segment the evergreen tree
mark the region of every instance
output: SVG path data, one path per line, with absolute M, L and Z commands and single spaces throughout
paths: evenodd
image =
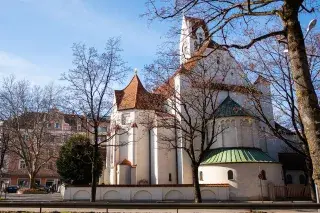
M 74 135 L 63 145 L 60 151 L 58 159 L 56 163 L 57 165 L 57 169 L 59 174 L 66 183 L 79 184 L 87 184 L 91 183 L 92 177 L 91 170 L 92 165 L 93 147 L 90 143 L 90 139 L 82 135 Z M 102 174 L 103 162 L 101 158 L 100 153 L 98 153 L 98 157 L 96 174 L 98 177 Z

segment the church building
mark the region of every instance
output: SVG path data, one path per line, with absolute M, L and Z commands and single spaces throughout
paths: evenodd
M 177 71 L 169 80 L 175 92 L 167 93 L 165 84 L 152 92 L 146 90 L 137 73 L 132 78 L 128 85 L 123 89 L 114 91 L 114 108 L 110 118 L 111 131 L 108 135 L 112 137 L 111 142 L 114 146 L 107 146 L 106 172 L 107 180 L 106 184 L 125 185 L 176 185 L 193 183 L 191 162 L 189 157 L 183 149 L 166 149 L 163 140 L 159 135 L 173 136 L 178 133 L 172 129 L 146 125 L 147 116 L 157 122 L 161 119 L 166 119 L 163 113 L 169 118 L 175 117 L 181 119 L 178 113 L 168 110 L 164 112 L 163 108 L 159 103 L 171 101 L 173 96 L 183 97 L 186 92 L 192 90 L 191 85 L 184 82 L 184 73 L 189 70 L 194 71 L 200 68 L 200 61 L 210 64 L 208 72 L 214 73 L 220 67 L 228 67 L 228 72 L 217 72 L 212 83 L 219 86 L 219 91 L 215 99 L 215 126 L 225 129 L 216 138 L 199 167 L 199 184 L 229 184 L 230 199 L 258 199 L 263 194 L 267 197 L 269 184 L 280 186 L 285 186 L 285 176 L 278 155 L 285 144 L 268 133 L 268 126 L 256 119 L 252 112 L 248 90 L 253 88 L 258 93 L 262 94 L 268 99 L 263 107 L 264 114 L 270 119 L 271 123 L 275 125 L 270 93 L 270 83 L 261 76 L 253 83 L 249 82 L 235 60 L 227 50 L 217 47 L 216 43 L 210 38 L 207 26 L 203 20 L 184 16 L 182 22 L 180 45 L 180 67 Z M 198 61 L 193 60 L 195 56 L 203 56 L 210 55 Z M 296 174 L 303 174 L 302 170 Z M 185 113 L 182 108 L 180 113 Z

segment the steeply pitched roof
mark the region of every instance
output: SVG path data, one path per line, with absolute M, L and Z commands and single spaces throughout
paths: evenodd
M 250 114 L 242 107 L 229 96 L 218 106 L 217 110 L 216 108 L 215 117 L 218 118 L 223 117 L 242 116 L 250 116 Z
M 208 152 L 205 158 L 202 162 L 201 165 L 215 164 L 226 163 L 275 163 L 277 162 L 268 155 L 268 154 L 257 148 L 241 147 L 234 147 L 232 148 L 223 148 L 213 149 Z
M 152 110 L 157 109 L 159 108 L 161 104 L 160 104 L 162 99 L 160 95 L 156 94 L 149 93 L 143 86 L 138 76 L 134 74 L 134 76 L 130 82 L 127 86 L 127 87 L 122 90 L 115 90 L 115 94 L 117 107 L 118 110 L 137 109 Z

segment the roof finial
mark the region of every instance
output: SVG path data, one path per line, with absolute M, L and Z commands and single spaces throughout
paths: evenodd
M 134 68 L 134 72 L 136 76 L 137 75 L 138 69 L 136 68 Z
M 228 89 L 227 93 L 227 97 L 230 97 L 229 91 L 230 92 Z

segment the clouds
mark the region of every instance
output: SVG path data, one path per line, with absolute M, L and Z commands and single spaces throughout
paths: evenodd
M 160 44 L 161 26 L 156 26 L 148 27 L 147 20 L 142 19 L 138 16 L 144 11 L 144 1 L 137 1 L 119 0 L 115 1 L 97 0 L 93 1 L 79 0 L 12 0 L 8 1 L 2 1 L 0 9 L 0 23 L 1 27 L 0 42 L 0 76 L 14 73 L 19 78 L 25 78 L 37 84 L 44 84 L 59 79 L 61 73 L 66 71 L 72 67 L 72 54 L 71 47 L 74 42 L 82 42 L 89 46 L 95 46 L 99 51 L 103 51 L 106 42 L 109 37 L 120 36 L 122 41 L 123 55 L 124 60 L 127 61 L 129 66 L 142 69 L 144 65 L 149 63 L 154 59 L 158 44 Z
M 52 75 L 53 71 L 53 70 L 49 68 L 41 67 L 26 59 L 22 57 L 4 51 L 0 51 L 0 76 L 1 78 L 5 76 L 11 75 L 15 75 L 17 79 L 25 79 L 29 80 L 32 84 L 39 85 L 45 85 L 54 81 L 57 82 L 59 75 Z M 54 71 L 58 73 L 59 73 L 59 70 Z M 61 69 L 60 72 L 61 74 Z

